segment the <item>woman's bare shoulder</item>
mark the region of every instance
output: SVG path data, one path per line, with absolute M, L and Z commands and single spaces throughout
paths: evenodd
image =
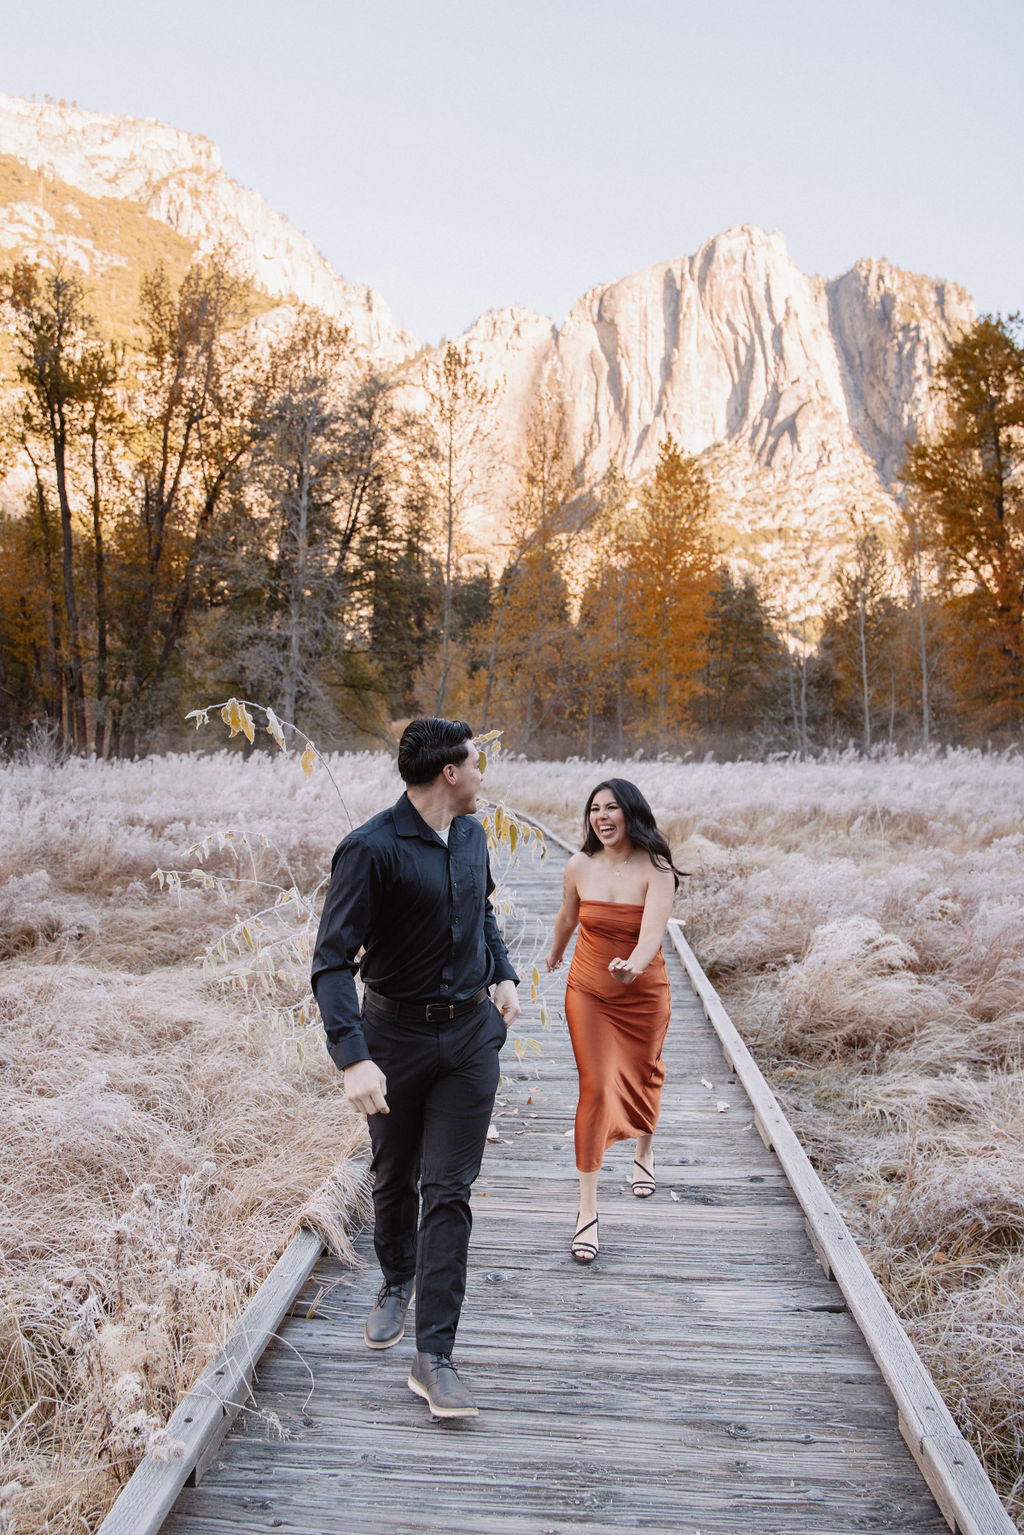
M 565 867 L 565 879 L 567 883 L 575 884 L 578 878 L 591 864 L 591 858 L 582 851 L 576 851 L 569 859 Z

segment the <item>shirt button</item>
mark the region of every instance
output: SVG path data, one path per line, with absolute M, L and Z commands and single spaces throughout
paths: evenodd
M 447 985 L 446 984 L 442 984 L 441 989 L 444 993 L 445 992 L 449 989 Z

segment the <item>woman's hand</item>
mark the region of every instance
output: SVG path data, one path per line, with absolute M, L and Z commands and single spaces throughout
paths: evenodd
M 550 973 L 558 969 L 561 965 L 563 956 L 559 954 L 556 956 L 553 950 L 546 956 L 546 971 Z
M 608 965 L 609 972 L 624 984 L 631 984 L 642 972 L 642 968 L 634 965 L 633 955 L 628 958 L 614 957 Z

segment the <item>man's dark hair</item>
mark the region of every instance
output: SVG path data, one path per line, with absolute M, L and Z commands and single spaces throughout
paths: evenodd
M 449 763 L 459 766 L 468 756 L 468 743 L 474 734 L 468 723 L 436 717 L 423 717 L 411 721 L 404 730 L 399 743 L 398 768 L 401 777 L 408 787 L 432 783 Z

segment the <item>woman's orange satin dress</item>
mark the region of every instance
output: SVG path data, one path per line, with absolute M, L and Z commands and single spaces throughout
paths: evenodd
M 665 1072 L 661 1052 L 669 1024 L 671 1004 L 667 970 L 660 950 L 645 971 L 628 986 L 607 971 L 611 958 L 628 956 L 638 941 L 644 906 L 582 899 L 575 948 L 566 986 L 566 1017 L 579 1074 L 580 1093 L 575 1122 L 576 1165 L 580 1172 L 598 1171 L 607 1148 L 617 1141 L 655 1132 Z

